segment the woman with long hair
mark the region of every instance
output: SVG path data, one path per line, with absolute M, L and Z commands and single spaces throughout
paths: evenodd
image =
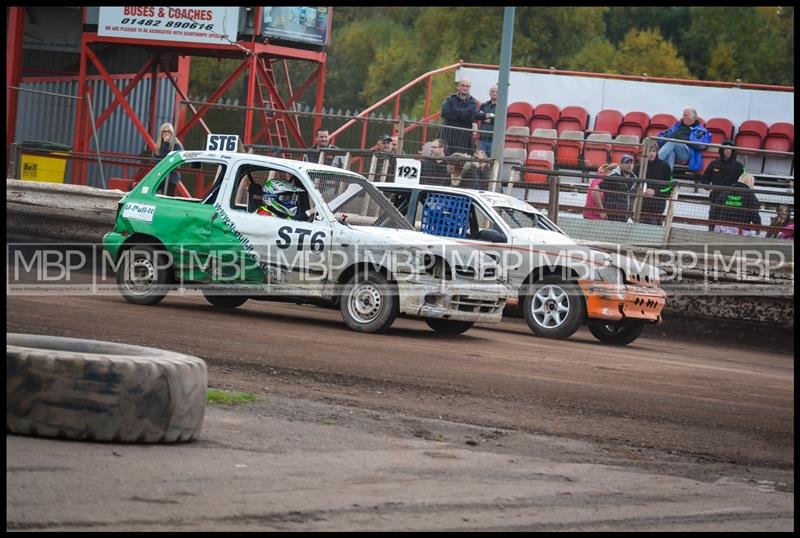
M 166 122 L 161 125 L 156 148 L 153 153 L 153 157 L 162 159 L 172 151 L 183 151 L 184 149 L 182 145 L 175 135 L 175 129 L 171 123 Z M 176 170 L 170 173 L 165 189 L 165 194 L 169 196 L 174 196 L 177 185 L 180 180 L 180 175 Z

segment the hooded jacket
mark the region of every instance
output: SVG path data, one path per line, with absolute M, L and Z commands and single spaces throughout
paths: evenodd
M 742 189 L 737 191 L 718 191 L 713 202 L 719 206 L 716 219 L 729 223 L 754 224 L 761 225 L 761 220 L 759 212 L 759 201 L 748 185 L 740 182 L 736 182 L 730 187 L 736 187 Z
M 690 127 L 689 142 L 696 142 L 709 143 L 711 140 L 711 134 L 701 125 L 699 121 L 695 121 L 695 123 Z M 702 169 L 702 150 L 703 146 L 693 145 L 687 144 L 690 154 L 688 170 L 693 171 L 698 171 Z M 660 138 L 672 138 L 672 135 L 681 127 L 682 122 L 678 121 L 673 126 L 659 134 L 658 146 L 660 147 L 666 142 Z
M 736 159 L 736 150 L 733 148 L 731 157 L 726 159 L 723 154 L 725 147 L 719 147 L 719 153 L 720 157 L 711 162 L 706 169 L 700 181 L 715 187 L 724 186 L 730 186 L 737 182 L 740 176 L 745 172 L 744 165 Z M 723 146 L 734 146 L 733 141 L 727 140 L 722 143 Z

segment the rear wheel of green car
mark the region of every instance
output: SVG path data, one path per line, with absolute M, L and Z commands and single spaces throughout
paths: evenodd
M 171 278 L 170 269 L 171 265 L 169 253 L 149 245 L 134 245 L 123 253 L 124 258 L 116 274 L 116 278 L 121 294 L 125 300 L 133 304 L 144 305 L 154 305 L 162 301 L 168 293 L 167 287 Z

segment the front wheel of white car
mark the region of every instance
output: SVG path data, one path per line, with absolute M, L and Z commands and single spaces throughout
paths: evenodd
M 399 313 L 399 299 L 396 285 L 387 281 L 386 277 L 380 273 L 373 271 L 357 271 L 346 285 L 341 297 L 340 308 L 345 324 L 350 328 L 359 332 L 374 333 L 382 332 L 389 328 Z
M 584 298 L 575 282 L 564 281 L 557 275 L 549 275 L 529 286 L 526 291 L 523 306 L 523 313 L 530 330 L 537 336 L 548 338 L 560 339 L 567 338 L 577 331 L 584 321 L 586 315 Z

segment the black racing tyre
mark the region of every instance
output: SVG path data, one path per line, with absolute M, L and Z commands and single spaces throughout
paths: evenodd
M 447 334 L 462 334 L 471 328 L 474 324 L 474 322 L 455 320 L 449 320 L 434 318 L 426 318 L 425 320 L 431 329 L 437 332 Z
M 238 307 L 244 304 L 248 300 L 248 296 L 234 295 L 223 295 L 208 293 L 204 289 L 203 293 L 206 300 L 212 305 L 216 307 L 229 309 Z
M 186 442 L 196 439 L 201 431 L 207 396 L 207 371 L 205 362 L 199 358 L 152 348 L 82 339 L 8 333 L 7 341 L 7 432 L 24 435 L 94 441 L 156 443 Z
M 378 333 L 387 330 L 399 314 L 399 300 L 397 286 L 393 283 L 388 282 L 384 275 L 375 271 L 369 270 L 356 272 L 344 288 L 340 302 L 340 310 L 345 323 L 350 328 L 357 331 L 369 333 Z
M 537 336 L 548 338 L 561 339 L 569 337 L 578 330 L 586 318 L 585 298 L 574 281 L 564 281 L 557 275 L 549 275 L 534 283 L 527 286 L 523 303 L 523 315 L 531 331 Z
M 120 292 L 125 300 L 133 304 L 144 305 L 154 305 L 162 301 L 167 295 L 167 285 L 170 281 L 170 254 L 162 249 L 156 250 L 153 246 L 136 244 L 123 253 L 124 258 L 116 274 L 116 279 L 119 286 Z
M 591 333 L 601 342 L 616 345 L 626 345 L 636 340 L 642 333 L 644 328 L 645 322 L 638 320 L 628 320 L 614 321 L 598 319 L 588 319 L 587 325 Z

